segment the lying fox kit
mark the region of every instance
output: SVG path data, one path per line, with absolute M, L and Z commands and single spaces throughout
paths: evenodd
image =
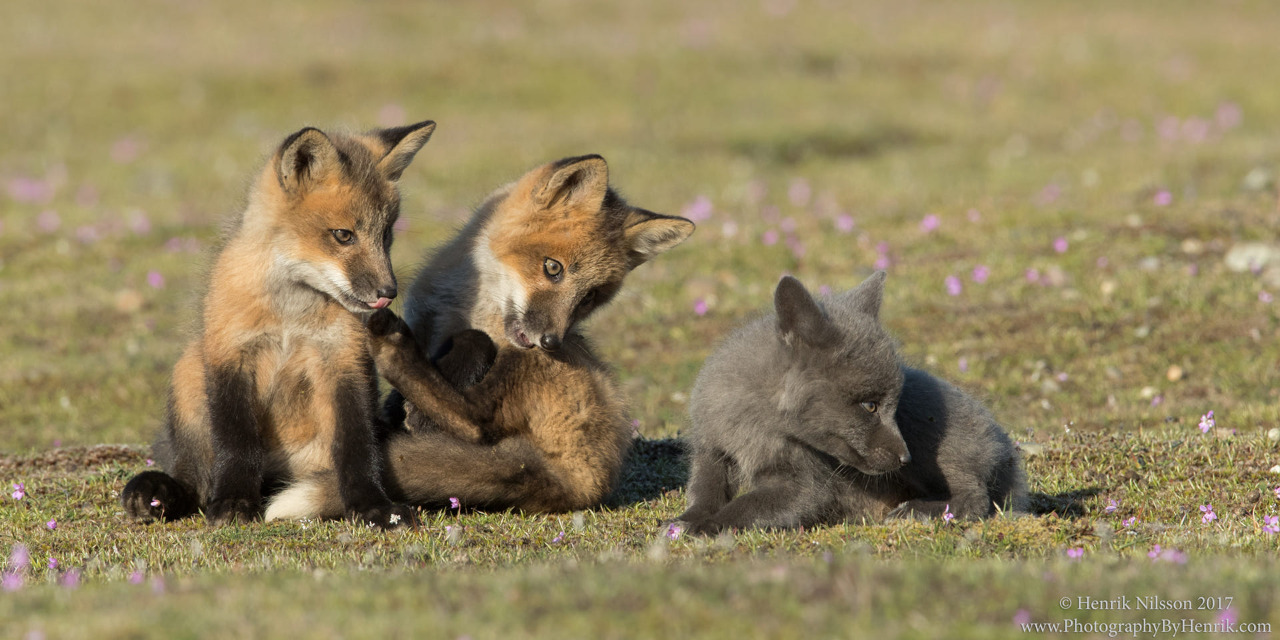
M 236 222 L 215 263 L 204 302 L 200 335 L 188 345 L 174 370 L 167 421 L 154 446 L 154 455 L 164 472 L 146 471 L 128 482 L 121 496 L 127 514 L 138 520 L 182 518 L 202 509 L 211 524 L 250 520 L 261 516 L 263 488 L 322 470 L 336 471 L 341 508 L 335 515 L 353 516 L 386 527 L 412 522 L 413 510 L 392 504 L 381 482 L 382 462 L 372 425 L 377 403 L 376 375 L 362 319 L 387 306 L 398 293 L 389 253 L 400 201 L 396 182 L 436 127 L 431 121 L 358 135 L 343 135 L 306 127 L 286 139 L 254 182 L 246 209 Z
M 680 517 L 694 533 L 712 533 L 729 528 L 783 528 L 899 516 L 943 516 L 978 518 L 992 515 L 997 508 L 1024 510 L 1027 491 L 1020 458 L 1006 433 L 981 404 L 945 381 L 901 364 L 893 342 L 878 320 L 885 274 L 879 271 L 853 290 L 816 301 L 795 278 L 784 277 L 775 290 L 774 312 L 737 330 L 713 353 L 700 372 L 691 397 L 691 425 L 687 436 L 691 451 L 690 508 Z
M 615 296 L 630 270 L 681 243 L 695 229 L 692 222 L 631 206 L 609 187 L 607 163 L 600 156 L 581 156 L 542 165 L 488 197 L 457 237 L 437 251 L 415 280 L 405 306 L 405 323 L 384 309 L 370 322 L 371 344 L 380 371 L 396 389 L 388 408 L 397 425 L 386 438 L 388 485 L 392 495 L 413 504 L 443 505 L 453 496 L 468 506 L 550 512 L 587 508 L 599 503 L 612 489 L 630 442 L 631 432 L 613 376 L 578 329 L 579 323 Z M 318 474 L 284 491 L 268 510 L 268 517 L 297 518 L 335 513 L 334 474 Z

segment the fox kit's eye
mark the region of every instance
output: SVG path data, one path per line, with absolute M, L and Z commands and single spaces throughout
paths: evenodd
M 330 231 L 334 237 L 340 244 L 349 245 L 353 243 L 355 239 L 354 233 L 352 231 L 345 229 L 334 229 Z
M 876 413 L 878 410 L 878 404 L 875 402 L 861 402 L 860 404 L 862 408 L 863 408 L 870 413 Z
M 563 267 L 561 263 L 551 258 L 545 258 L 543 266 L 545 275 L 554 282 L 558 282 L 561 278 L 563 273 Z

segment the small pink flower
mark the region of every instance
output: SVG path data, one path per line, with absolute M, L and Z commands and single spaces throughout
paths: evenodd
M 150 583 L 153 594 L 158 595 L 165 593 L 166 585 L 162 576 L 156 575 L 158 576 L 153 576 Z
M 920 227 L 921 231 L 925 233 L 931 233 L 940 227 L 940 218 L 935 214 L 928 214 L 921 220 Z
M 1280 516 L 1271 515 L 1273 516 L 1264 516 L 1264 521 L 1263 530 L 1265 533 L 1272 534 L 1280 533 Z
M 1053 243 L 1053 247 L 1056 253 L 1063 254 L 1068 250 L 1069 244 L 1066 237 L 1057 237 Z
M 461 505 L 459 499 L 455 497 L 449 497 L 450 508 L 452 509 L 459 510 Z
M 832 288 L 828 285 L 824 284 L 819 286 L 818 290 L 819 290 L 820 295 L 825 296 L 830 296 L 832 293 Z
M 81 575 L 79 571 L 73 568 L 65 572 L 62 576 L 59 581 L 60 586 L 69 589 L 76 589 L 80 584 Z
M 972 271 L 972 280 L 976 283 L 981 284 L 986 283 L 990 275 L 990 269 L 984 265 L 976 265 Z
M 1208 524 L 1216 520 L 1217 516 L 1211 504 L 1200 505 L 1200 510 L 1202 513 L 1202 523 Z
M 1104 510 L 1107 514 L 1111 514 L 1117 510 L 1118 506 L 1115 500 L 1109 500 L 1109 504 Z
M 891 262 L 888 256 L 882 254 L 877 257 L 873 264 L 873 267 L 878 270 L 886 270 L 891 266 Z
M 1069 374 L 1065 372 L 1059 372 L 1055 377 L 1058 382 L 1066 382 L 1069 378 Z
M 951 511 L 948 503 L 944 508 L 944 512 L 942 516 L 945 523 L 950 523 L 955 517 Z
M 1159 558 L 1162 552 L 1161 545 L 1156 544 L 1148 554 L 1148 557 L 1154 560 Z
M 54 197 L 55 187 L 47 181 L 25 177 L 10 179 L 7 184 L 9 196 L 16 202 L 27 204 L 43 204 L 48 202 Z
M 948 295 L 953 296 L 959 296 L 962 292 L 962 285 L 960 279 L 952 275 L 948 275 L 945 279 L 945 285 Z
M 1164 561 L 1182 565 L 1186 564 L 1188 558 L 1186 554 L 1176 549 L 1164 549 L 1159 555 L 1159 559 Z
M 165 281 L 164 276 L 157 271 L 153 270 L 148 272 L 147 276 L 146 276 L 148 284 L 153 288 L 158 289 L 164 287 Z
M 1052 204 L 1061 197 L 1062 191 L 1061 187 L 1055 183 L 1050 183 L 1044 187 L 1038 195 L 1036 201 L 1039 205 L 1044 206 Z
M 1171 192 L 1164 189 L 1160 189 L 1153 198 L 1154 205 L 1162 207 L 1167 206 L 1171 204 L 1173 199 Z
M 552 544 L 559 544 L 563 541 L 564 537 L 564 532 L 562 529 L 551 541 Z
M 129 576 L 127 581 L 131 584 L 138 585 L 143 583 L 145 577 L 143 572 L 134 570 Z
M 1230 606 L 1229 606 L 1220 612 L 1217 618 L 1217 623 L 1222 625 L 1227 629 L 1233 629 L 1238 621 L 1238 615 L 1234 609 Z
M 58 560 L 52 556 L 48 558 L 48 568 L 51 570 L 55 570 L 58 566 Z
M 17 483 L 12 485 L 14 489 L 11 495 L 14 500 L 20 500 L 24 498 L 26 494 L 25 489 L 25 483 Z
M 1027 282 L 1033 284 L 1041 282 L 1041 272 L 1036 268 L 1032 267 L 1025 270 L 1025 278 Z
M 46 523 L 46 527 L 50 530 L 56 530 L 58 525 L 56 519 L 52 519 Z
M 680 524 L 672 523 L 667 528 L 665 535 L 669 540 L 676 540 L 682 534 L 683 528 Z
M 696 315 L 700 316 L 704 316 L 708 311 L 708 307 L 706 301 L 702 298 L 698 298 L 694 303 L 693 309 Z
M 152 498 L 154 499 L 150 501 L 150 506 L 154 508 L 158 508 L 162 506 L 162 502 L 158 499 L 156 498 Z
M 849 233 L 854 229 L 855 223 L 854 218 L 847 213 L 841 213 L 835 220 L 835 227 L 838 232 L 843 233 Z
M 1157 395 L 1152 398 L 1150 405 L 1151 407 L 1155 407 L 1160 406 L 1163 402 L 1163 395 Z
M 1131 516 L 1131 517 L 1122 521 L 1122 526 L 1126 528 L 1131 528 L 1136 522 L 1136 516 Z
M 1109 259 L 1105 256 L 1101 256 L 1096 259 L 1095 264 L 1097 268 L 1102 269 L 1106 268 L 1109 264 Z
M 1259 301 L 1265 304 L 1269 304 L 1273 302 L 1273 295 L 1263 289 L 1262 291 L 1259 291 L 1258 297 Z
M 958 367 L 961 372 L 967 372 L 969 369 L 969 364 L 966 357 L 960 357 L 958 361 Z
M 976 209 L 972 208 L 967 211 L 967 216 L 968 220 L 972 223 L 978 223 L 981 219 L 981 213 Z
M 1032 618 L 1030 612 L 1025 609 L 1018 609 L 1015 613 L 1012 619 L 1013 622 L 1016 626 L 1021 627 L 1030 623 Z
M 131 162 L 137 158 L 143 149 L 143 143 L 138 139 L 132 136 L 124 136 L 116 141 L 111 148 L 111 157 L 113 161 L 123 164 Z
M 1084 550 L 1081 546 L 1076 548 L 1067 549 L 1066 554 L 1068 558 L 1074 560 L 1078 560 L 1082 558 L 1084 554 Z
M 1280 486 L 1276 486 L 1273 491 L 1275 496 L 1279 501 L 1280 499 Z
M 1216 426 L 1216 421 L 1214 417 L 1214 411 L 1210 410 L 1207 414 L 1203 415 L 1198 425 L 1202 433 L 1207 433 Z
M 153 466 L 154 464 L 154 460 L 148 457 L 145 461 L 145 465 L 149 467 Z
M 772 246 L 778 243 L 779 237 L 779 232 L 773 229 L 769 229 L 762 234 L 761 241 L 765 246 Z
M 786 242 L 787 245 L 796 259 L 802 259 L 806 253 L 806 248 L 803 242 L 802 242 L 797 238 L 793 236 L 788 236 Z
M 52 233 L 58 230 L 61 224 L 61 220 L 56 211 L 50 210 L 45 210 L 37 215 L 36 222 L 37 228 L 44 233 Z
M 17 591 L 23 587 L 24 581 L 22 575 L 16 572 L 5 572 L 0 580 L 0 588 L 7 592 Z
M 710 218 L 713 211 L 713 205 L 710 199 L 704 195 L 699 195 L 694 201 L 688 204 L 682 209 L 682 216 L 694 222 L 701 222 Z
M 9 559 L 9 568 L 16 571 L 25 570 L 30 564 L 30 554 L 28 549 L 24 544 L 18 543 L 12 547 Z

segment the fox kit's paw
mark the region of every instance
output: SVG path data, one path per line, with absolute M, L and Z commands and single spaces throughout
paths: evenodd
M 686 512 L 669 524 L 666 530 L 669 533 L 677 528 L 681 532 L 691 535 L 708 536 L 716 536 L 726 529 L 719 523 L 707 517 L 692 517 Z
M 160 471 L 146 471 L 136 476 L 127 483 L 121 494 L 121 501 L 126 513 L 130 518 L 144 522 L 178 519 L 194 513 L 198 500 L 186 487 L 170 476 Z
M 380 505 L 365 507 L 358 507 L 348 510 L 348 517 L 360 520 L 369 524 L 385 530 L 401 527 L 416 528 L 418 523 L 416 509 L 406 505 L 392 504 L 388 503 Z
M 369 343 L 370 351 L 380 372 L 385 376 L 391 378 L 408 367 L 413 362 L 424 359 L 417 349 L 416 343 L 409 327 L 399 316 L 387 309 L 381 309 L 372 314 L 366 322 L 366 327 L 369 332 Z
M 251 522 L 259 517 L 262 511 L 261 499 L 257 497 L 230 497 L 210 501 L 205 510 L 206 520 L 210 526 L 219 526 L 236 522 L 243 523 Z
M 945 518 L 947 513 L 956 518 L 956 512 L 951 509 L 950 503 L 943 501 L 921 500 L 912 500 L 901 503 L 886 515 L 886 519 L 907 519 L 926 520 L 932 518 Z

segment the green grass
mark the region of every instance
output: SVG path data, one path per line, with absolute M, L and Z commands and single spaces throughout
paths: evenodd
M 1278 242 L 1279 98 L 1271 78 L 1280 8 L 1269 2 L 954 2 L 915 6 L 894 2 L 537 3 L 537 10 L 494 3 L 55 3 L 15 0 L 0 23 L 0 105 L 0 483 L 26 482 L 25 500 L 0 499 L 0 552 L 23 543 L 35 561 L 23 590 L 0 593 L 0 635 L 64 637 L 239 635 L 272 638 L 302 629 L 355 637 L 755 635 L 1016 636 L 1012 620 L 1022 608 L 1037 622 L 1061 618 L 1060 596 L 1232 596 L 1239 622 L 1278 622 L 1274 536 L 1262 532 L 1262 517 L 1277 514 L 1280 450 L 1265 434 L 1280 425 L 1280 305 L 1259 296 L 1280 294 L 1280 274 L 1231 273 L 1222 258 L 1241 241 Z M 408 224 L 392 254 L 403 280 L 487 192 L 543 161 L 595 151 L 609 159 L 614 184 L 636 205 L 673 214 L 705 195 L 714 209 L 688 243 L 634 272 L 618 299 L 589 322 L 600 351 L 615 367 L 646 439 L 609 507 L 565 516 L 426 514 L 422 530 L 384 534 L 346 523 L 275 524 L 208 530 L 200 520 L 146 527 L 125 522 L 113 495 L 139 469 L 163 408 L 169 372 L 187 336 L 210 250 L 260 162 L 284 136 L 304 125 L 358 129 L 435 118 L 440 128 L 402 180 Z M 1040 516 L 973 524 L 899 523 L 662 542 L 663 524 L 684 509 L 684 464 L 668 441 L 684 428 L 687 396 L 701 362 L 731 328 L 767 307 L 778 275 L 791 272 L 813 287 L 849 288 L 868 274 L 884 243 L 891 263 L 883 314 L 908 359 L 982 396 L 1018 440 L 1042 451 L 1027 462 Z M 1186 565 L 1146 558 L 1156 543 L 1188 554 Z M 1138 619 L 1133 612 L 1094 611 L 1080 618 L 1113 624 Z M 127 581 L 131 573 L 164 579 L 163 594 Z M 1223 431 L 1202 435 L 1195 423 L 1212 408 Z M 54 585 L 72 567 L 83 576 L 77 590 Z M 1203 525 L 1198 507 L 1209 502 L 1220 519 Z M 963 281 L 961 296 L 946 295 L 948 274 Z M 991 270 L 983 285 L 969 277 L 978 264 Z M 941 220 L 932 234 L 919 227 L 928 213 Z M 842 213 L 855 220 L 851 233 L 836 229 Z M 1048 283 L 1027 282 L 1031 267 Z

